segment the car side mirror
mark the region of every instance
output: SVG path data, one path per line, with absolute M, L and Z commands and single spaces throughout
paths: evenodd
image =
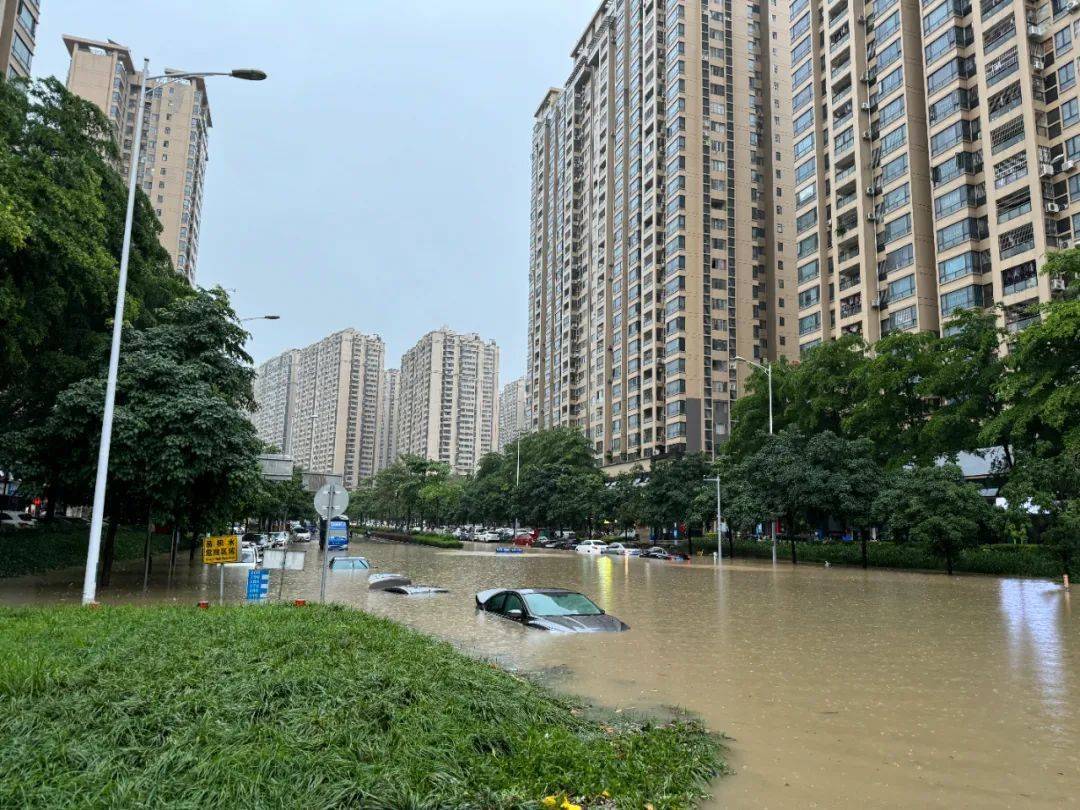
M 508 617 L 515 618 L 521 618 L 523 614 L 522 610 L 518 609 L 512 609 L 506 612 Z

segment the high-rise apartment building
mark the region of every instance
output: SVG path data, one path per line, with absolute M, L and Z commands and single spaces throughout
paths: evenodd
M 1 75 L 6 78 L 29 77 L 36 40 L 36 33 L 40 13 L 38 0 L 0 0 L 0 67 Z
M 138 179 L 163 227 L 160 240 L 170 255 L 177 270 L 193 283 L 195 276 L 208 149 L 208 131 L 212 124 L 204 80 L 200 79 L 153 80 L 146 89 Z M 138 101 L 144 77 L 133 65 L 130 49 L 112 41 L 103 42 L 65 35 L 64 41 L 71 57 L 66 85 L 70 91 L 96 104 L 113 124 L 121 154 L 120 170 L 126 179 L 130 169 Z
M 493 341 L 484 341 L 478 334 L 458 334 L 444 327 L 424 336 L 402 359 L 400 374 L 397 453 L 421 455 L 431 460 L 446 462 L 456 474 L 468 474 L 474 471 L 481 457 L 497 448 L 498 434 L 497 400 L 499 349 Z
M 257 410 L 253 418 L 262 438 L 270 443 L 274 437 L 285 435 L 283 451 L 292 455 L 296 465 L 312 472 L 341 474 L 346 487 L 353 488 L 360 479 L 373 475 L 376 469 L 378 412 L 385 348 L 380 338 L 345 328 L 304 349 L 291 350 L 259 367 L 256 395 Z
M 729 408 L 749 370 L 734 361 L 736 355 L 759 361 L 795 352 L 794 215 L 790 127 L 790 53 L 787 5 L 775 2 L 745 5 L 729 0 L 605 0 L 572 50 L 573 68 L 564 87 L 548 90 L 536 112 L 533 132 L 527 419 L 533 429 L 572 424 L 584 430 L 604 464 L 631 463 L 658 455 L 710 450 L 728 434 Z
M 254 384 L 254 395 L 258 408 L 252 416 L 259 438 L 282 453 L 292 454 L 292 430 L 296 412 L 300 355 L 299 350 L 290 350 L 264 363 L 257 368 Z
M 522 377 L 510 382 L 503 386 L 499 401 L 499 434 L 498 447 L 500 451 L 527 431 L 526 386 L 526 379 Z
M 392 465 L 398 456 L 397 437 L 399 414 L 399 397 L 400 371 L 396 369 L 387 369 L 383 373 L 378 412 L 376 473 Z
M 850 331 L 871 342 L 894 330 L 948 331 L 948 318 L 960 309 L 1003 304 L 1003 324 L 1013 332 L 1037 317 L 1034 306 L 1048 299 L 1057 283 L 1036 273 L 1048 250 L 1067 246 L 1080 235 L 1080 216 L 1074 225 L 1069 201 L 1080 203 L 1080 109 L 1076 91 L 1074 37 L 1080 37 L 1080 4 L 1064 0 L 1042 3 L 1017 0 L 883 0 L 849 3 L 797 0 L 790 5 L 798 296 L 800 345 L 803 350 Z

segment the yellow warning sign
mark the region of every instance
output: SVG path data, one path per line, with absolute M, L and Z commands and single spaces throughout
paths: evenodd
M 223 536 L 209 536 L 204 539 L 202 549 L 203 563 L 210 564 L 234 563 L 239 561 L 240 544 L 238 535 L 227 535 Z

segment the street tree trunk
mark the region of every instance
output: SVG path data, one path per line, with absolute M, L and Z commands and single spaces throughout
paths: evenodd
M 729 555 L 729 559 L 734 559 L 734 533 L 730 528 L 728 531 Z
M 951 545 L 946 545 L 946 558 L 947 574 L 951 576 L 953 573 L 953 562 L 952 549 Z
M 111 579 L 111 573 L 115 552 L 115 540 L 119 519 L 117 512 L 116 497 L 110 494 L 107 498 L 109 517 L 109 523 L 102 551 L 100 583 L 102 587 L 108 587 Z
M 798 563 L 797 557 L 796 546 L 796 541 L 793 533 L 789 539 L 790 546 L 791 552 L 791 560 L 793 565 Z
M 693 553 L 692 525 L 689 517 L 686 522 L 686 530 L 688 545 L 688 554 L 692 559 Z
M 860 534 L 860 535 L 862 566 L 864 569 L 868 569 L 868 546 L 865 529 Z

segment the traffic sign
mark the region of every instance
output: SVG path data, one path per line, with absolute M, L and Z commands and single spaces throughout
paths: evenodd
M 349 503 L 349 495 L 347 490 L 339 484 L 331 483 L 320 488 L 314 497 L 314 505 L 316 510 L 323 518 L 330 519 L 344 513 Z
M 223 536 L 208 536 L 204 541 L 202 547 L 203 563 L 208 564 L 215 564 L 234 563 L 239 561 L 240 553 L 239 535 L 225 535 Z
M 248 600 L 257 601 L 267 598 L 268 595 L 270 571 L 265 569 L 253 569 L 248 572 L 247 587 L 246 596 Z

